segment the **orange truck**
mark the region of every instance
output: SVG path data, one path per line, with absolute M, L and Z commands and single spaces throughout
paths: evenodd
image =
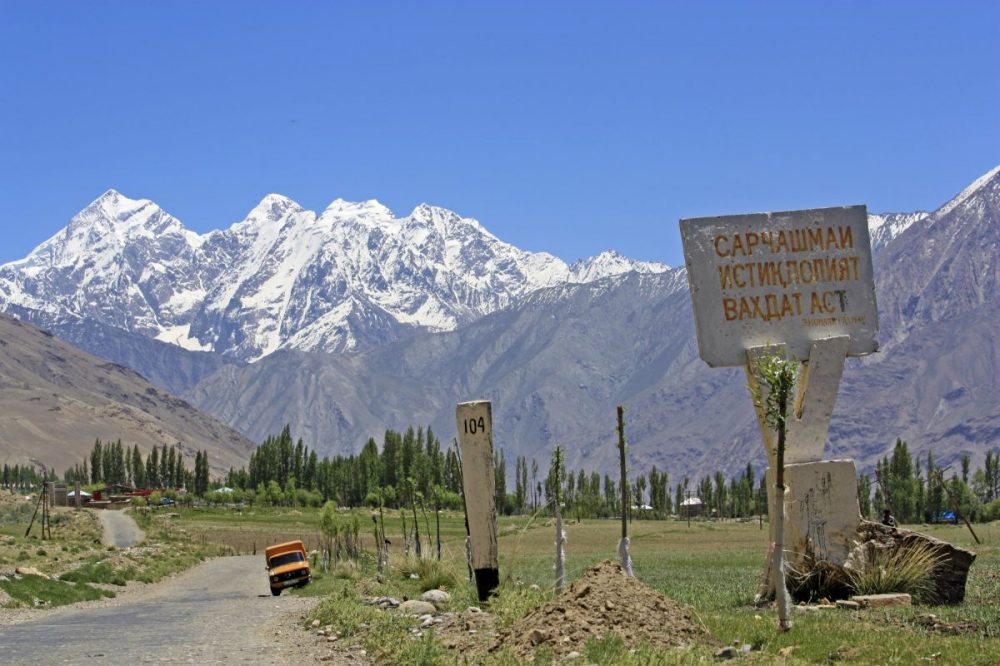
M 302 541 L 296 540 L 267 547 L 265 551 L 266 563 L 269 579 L 269 583 L 272 595 L 278 596 L 284 588 L 305 586 L 310 580 L 310 572 L 308 558 Z

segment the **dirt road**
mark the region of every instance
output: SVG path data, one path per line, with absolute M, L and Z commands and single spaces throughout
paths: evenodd
M 145 537 L 144 533 L 130 516 L 118 510 L 100 510 L 96 512 L 103 527 L 103 543 L 121 548 L 131 547 L 141 542 Z
M 295 627 L 299 619 L 317 600 L 283 595 L 274 599 L 269 592 L 262 557 L 243 556 L 214 559 L 175 577 L 120 599 L 49 611 L 21 624 L 0 626 L 0 642 L 3 664 L 127 664 L 150 663 L 246 664 L 317 664 L 315 648 L 307 632 Z

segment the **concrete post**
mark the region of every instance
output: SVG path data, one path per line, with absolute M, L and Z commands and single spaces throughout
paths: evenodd
M 470 538 L 472 566 L 475 577 L 479 599 L 484 602 L 499 585 L 497 521 L 496 517 L 491 405 L 490 401 L 459 402 L 456 410 L 457 428 L 463 476 L 463 487 Z

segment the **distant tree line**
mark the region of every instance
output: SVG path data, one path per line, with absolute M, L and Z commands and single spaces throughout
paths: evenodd
M 109 485 L 118 484 L 144 489 L 184 488 L 198 496 L 204 495 L 209 490 L 210 470 L 207 451 L 196 451 L 194 470 L 189 470 L 185 465 L 183 455 L 177 446 L 154 447 L 144 458 L 136 443 L 131 449 L 123 445 L 120 439 L 113 442 L 103 442 L 97 438 L 88 457 L 68 470 L 64 477 L 67 482 L 79 481 L 83 484 L 93 485 L 102 484 Z
M 300 440 L 294 440 L 287 425 L 278 436 L 269 436 L 252 454 L 248 467 L 229 470 L 225 483 L 237 491 L 238 500 L 268 504 L 319 506 L 330 500 L 349 507 L 380 505 L 391 509 L 427 505 L 461 509 L 461 463 L 455 445 L 444 449 L 431 428 L 411 427 L 402 433 L 387 429 L 380 445 L 371 437 L 357 454 L 321 458 Z M 544 508 L 555 496 L 555 479 L 562 479 L 560 496 L 565 516 L 579 519 L 621 516 L 621 492 L 614 476 L 582 469 L 557 475 L 551 464 L 544 477 L 540 477 L 538 461 L 521 456 L 515 459 L 513 492 L 508 492 L 508 473 L 505 452 L 498 448 L 494 459 L 495 500 L 499 514 L 524 514 Z M 683 499 L 694 494 L 702 500 L 704 509 L 719 517 L 742 518 L 766 513 L 766 496 L 762 478 L 757 480 L 751 464 L 739 475 L 727 480 L 721 472 L 708 476 L 695 486 L 686 477 L 671 491 L 668 473 L 654 466 L 646 473 L 635 475 L 629 489 L 631 515 L 635 518 L 663 518 L 677 512 Z
M 922 458 L 911 454 L 905 441 L 898 438 L 891 453 L 877 462 L 873 478 L 867 475 L 859 477 L 858 488 L 862 514 L 866 516 L 879 516 L 884 508 L 889 508 L 899 523 L 942 522 L 946 513 L 958 510 L 971 521 L 988 521 L 1000 519 L 1000 458 L 996 449 L 987 452 L 983 467 L 971 471 L 971 458 L 967 454 L 962 456 L 957 470 L 943 468 L 936 464 L 932 451 Z
M 0 484 L 4 489 L 13 490 L 19 492 L 25 492 L 37 487 L 42 483 L 55 477 L 54 473 L 50 476 L 49 472 L 43 468 L 41 476 L 34 466 L 24 465 L 12 465 L 4 464 L 2 470 L 2 476 L 0 476 Z
M 461 473 L 459 459 L 453 449 L 444 450 L 431 428 L 408 428 L 404 433 L 388 430 L 384 433 L 381 450 L 373 437 L 369 438 L 358 454 L 320 458 L 299 439 L 294 441 L 287 425 L 279 435 L 269 437 L 253 452 L 248 467 L 239 469 L 231 469 L 226 478 L 227 485 L 242 491 L 243 499 L 273 504 L 294 504 L 320 506 L 330 499 L 344 506 L 381 505 L 394 508 L 409 506 L 414 501 L 421 500 L 452 508 L 460 508 Z
M 234 493 L 213 493 L 210 488 L 208 453 L 198 451 L 193 472 L 186 468 L 178 447 L 155 447 L 144 458 L 136 445 L 129 449 L 120 442 L 95 442 L 89 457 L 66 472 L 65 480 L 89 483 L 118 483 L 150 489 L 184 488 L 211 501 L 240 501 L 260 504 L 322 507 L 329 500 L 346 507 L 375 506 L 404 509 L 462 507 L 461 465 L 456 445 L 444 448 L 430 427 L 408 428 L 405 432 L 385 431 L 380 445 L 370 437 L 359 453 L 320 458 L 299 439 L 294 441 L 287 424 L 280 434 L 266 438 L 252 454 L 247 468 L 230 469 L 224 480 Z M 973 471 L 969 455 L 961 457 L 960 470 L 942 469 L 932 455 L 912 457 L 906 442 L 897 440 L 891 454 L 877 462 L 874 475 L 862 474 L 857 478 L 861 515 L 877 518 L 887 506 L 901 523 L 936 522 L 957 508 L 972 521 L 1000 520 L 1000 457 L 996 449 L 987 453 L 984 466 Z M 513 492 L 509 492 L 505 451 L 497 449 L 494 462 L 496 505 L 500 514 L 525 514 L 545 509 L 558 495 L 565 518 L 608 518 L 620 515 L 623 510 L 617 472 L 603 475 L 595 471 L 555 469 L 551 460 L 543 477 L 537 461 L 520 455 L 515 460 Z M 701 514 L 722 518 L 746 518 L 768 514 L 765 481 L 749 462 L 743 472 L 728 479 L 721 470 L 695 481 L 685 476 L 671 488 L 669 474 L 654 466 L 646 473 L 630 474 L 627 511 L 633 519 L 661 519 L 682 513 L 682 503 L 691 496 L 701 499 Z M 29 489 L 50 478 L 46 470 L 39 475 L 32 466 L 3 466 L 3 487 Z

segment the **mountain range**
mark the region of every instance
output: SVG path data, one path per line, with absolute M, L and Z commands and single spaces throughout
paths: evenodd
M 665 468 L 673 475 L 700 475 L 719 469 L 731 473 L 764 457 L 741 370 L 710 370 L 698 357 L 685 271 L 606 254 L 571 265 L 544 253 L 528 253 L 501 242 L 476 221 L 424 205 L 400 219 L 376 202 L 335 202 L 318 216 L 275 194 L 265 198 L 242 223 L 204 235 L 193 234 L 153 204 L 108 192 L 75 217 L 68 227 L 18 262 L 0 266 L 0 307 L 96 354 L 127 365 L 257 441 L 287 424 L 321 455 L 357 451 L 368 436 L 414 424 L 431 424 L 443 439 L 454 433 L 454 403 L 479 397 L 494 401 L 495 442 L 507 452 L 545 460 L 555 443 L 566 444 L 569 464 L 608 471 L 614 463 L 614 409 L 625 404 L 632 465 Z M 984 175 L 937 211 L 869 215 L 880 322 L 880 353 L 847 363 L 827 448 L 827 457 L 853 457 L 867 469 L 901 436 L 918 452 L 934 451 L 937 461 L 949 464 L 967 452 L 978 465 L 985 451 L 1000 444 L 1000 355 L 992 329 L 999 320 L 1000 178 L 999 167 Z
M 318 215 L 277 194 L 268 195 L 241 221 L 224 230 L 198 235 L 150 200 L 132 200 L 110 189 L 71 219 L 68 226 L 33 250 L 25 259 L 0 266 L 0 310 L 33 313 L 32 319 L 49 328 L 69 320 L 102 324 L 197 351 L 211 351 L 235 360 L 255 361 L 280 349 L 338 352 L 378 347 L 416 330 L 448 331 L 509 305 L 530 292 L 559 284 L 590 281 L 631 271 L 664 272 L 667 265 L 633 261 L 609 251 L 571 266 L 550 254 L 526 252 L 497 239 L 475 220 L 435 206 L 421 205 L 401 219 L 375 200 L 356 203 L 336 200 Z

